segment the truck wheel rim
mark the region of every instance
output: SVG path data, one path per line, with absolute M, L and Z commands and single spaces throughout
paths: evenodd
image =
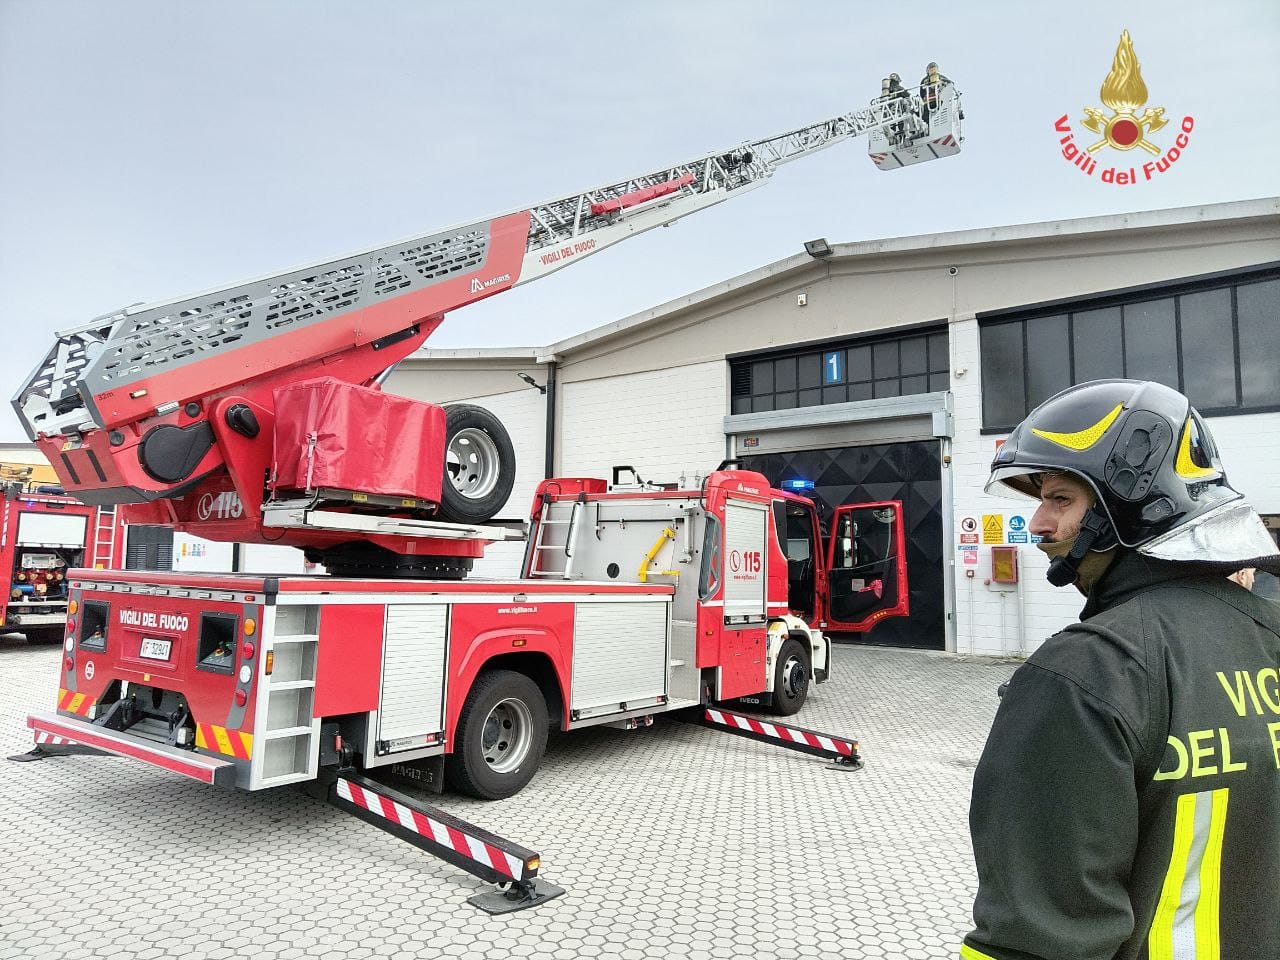
M 476 428 L 464 428 L 456 433 L 449 442 L 446 453 L 446 472 L 455 489 L 467 499 L 483 499 L 497 486 L 501 470 L 500 458 L 496 443 L 488 433 Z
M 486 718 L 482 729 L 481 742 L 482 755 L 489 768 L 497 773 L 510 773 L 521 765 L 527 756 L 532 742 L 532 717 L 529 707 L 522 700 L 508 698 L 496 704 Z
M 807 687 L 808 679 L 802 660 L 798 657 L 792 656 L 785 662 L 783 670 L 783 694 L 789 699 L 797 699 Z

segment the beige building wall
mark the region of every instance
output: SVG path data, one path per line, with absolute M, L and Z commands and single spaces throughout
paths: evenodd
M 723 418 L 729 413 L 728 356 L 923 324 L 945 322 L 950 329 L 953 436 L 945 445 L 944 490 L 950 490 L 943 547 L 954 600 L 949 631 L 951 650 L 991 654 L 1029 652 L 1077 615 L 1083 600 L 1072 589 L 1056 590 L 1044 582 L 1045 557 L 1031 545 L 1020 547 L 1021 589 L 1004 589 L 989 583 L 990 547 L 980 546 L 977 564 L 963 564 L 957 526 L 963 516 L 1029 517 L 1034 507 L 986 496 L 982 490 L 998 436 L 981 433 L 981 364 L 978 314 L 1280 261 L 1280 198 L 1203 207 L 839 245 L 827 260 L 797 256 L 547 347 L 461 361 L 445 350 L 405 369 L 403 392 L 429 399 L 460 399 L 470 383 L 486 386 L 529 366 L 538 357 L 556 359 L 560 384 L 557 437 L 558 473 L 603 476 L 613 464 L 634 464 L 647 479 L 671 479 L 711 468 L 724 456 Z M 1231 479 L 1265 513 L 1280 513 L 1280 413 L 1212 419 Z M 435 385 L 418 385 L 429 374 Z
M 559 472 L 565 475 L 609 478 L 612 465 L 632 465 L 646 481 L 675 481 L 681 474 L 690 479 L 714 469 L 726 454 L 722 422 L 727 396 L 727 366 L 720 358 L 706 363 L 674 366 L 664 369 L 564 384 Z

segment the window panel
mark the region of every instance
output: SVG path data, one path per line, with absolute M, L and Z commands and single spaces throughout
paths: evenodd
M 793 391 L 777 393 L 774 398 L 774 408 L 778 410 L 789 409 L 794 409 L 797 405 L 796 393 Z
M 1165 298 L 1123 306 L 1126 376 L 1133 379 L 1157 381 L 1179 390 L 1176 334 L 1173 298 Z
M 931 373 L 928 378 L 930 392 L 940 392 L 949 390 L 950 385 L 949 380 L 949 372 L 944 371 L 940 373 Z
M 1202 410 L 1236 406 L 1236 360 L 1231 315 L 1231 289 L 1220 289 L 1180 297 L 1179 311 L 1185 391 L 1193 404 Z
M 878 379 L 899 376 L 898 353 L 898 341 L 890 341 L 873 344 L 874 377 Z
M 774 388 L 776 392 L 795 390 L 797 385 L 797 367 L 796 358 L 791 357 L 775 360 L 775 383 Z
M 873 390 L 871 382 L 859 382 L 848 385 L 848 401 L 852 402 L 872 399 Z
M 822 383 L 822 357 L 817 353 L 798 357 L 798 388 L 805 389 L 820 387 Z
M 876 380 L 874 383 L 874 398 L 891 397 L 901 396 L 899 383 L 899 379 Z
M 774 390 L 774 367 L 772 361 L 760 361 L 752 364 L 752 395 L 771 394 Z
M 905 396 L 928 392 L 928 375 L 923 375 L 909 377 L 905 376 L 901 379 L 901 395 Z
M 1033 408 L 1045 400 L 1071 385 L 1070 350 L 1067 316 L 1063 314 L 1030 319 L 1026 323 L 1027 393 L 1026 403 L 1028 408 Z
M 867 381 L 872 379 L 871 356 L 871 348 L 867 346 L 851 347 L 848 352 L 848 370 L 847 379 L 850 383 L 857 381 Z
M 826 404 L 846 402 L 847 394 L 844 384 L 839 386 L 827 387 L 822 390 L 822 402 Z
M 800 407 L 817 405 L 822 402 L 822 390 L 818 388 L 799 391 L 798 398 L 798 403 Z
M 751 397 L 734 397 L 732 400 L 732 413 L 735 414 L 747 413 L 751 412 Z
M 1023 375 L 1023 323 L 1006 323 L 980 328 L 983 418 L 987 428 L 1011 427 L 1021 421 L 1027 412 Z
M 1117 307 L 1077 312 L 1072 317 L 1072 331 L 1074 351 L 1074 382 L 1080 383 L 1098 379 L 1122 378 L 1124 374 L 1121 309 Z
M 1240 347 L 1240 370 L 1243 406 L 1274 406 L 1280 403 L 1280 279 L 1260 283 L 1242 284 L 1237 287 L 1237 313 Z
M 752 397 L 752 412 L 765 412 L 774 410 L 774 396 L 771 394 L 768 395 Z
M 922 337 L 911 337 L 900 341 L 900 367 L 902 376 L 923 374 L 928 372 L 927 341 Z
M 929 367 L 929 373 L 944 373 L 949 370 L 950 364 L 948 345 L 948 334 L 943 332 L 929 335 L 927 339 L 928 343 Z

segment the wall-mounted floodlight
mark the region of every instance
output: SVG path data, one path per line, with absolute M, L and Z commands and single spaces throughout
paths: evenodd
M 540 384 L 531 376 L 523 372 L 518 372 L 517 376 L 527 384 L 535 388 L 542 394 L 546 395 L 546 387 Z
M 834 252 L 824 237 L 806 242 L 804 245 L 806 252 L 811 256 L 815 258 L 820 258 L 829 256 Z

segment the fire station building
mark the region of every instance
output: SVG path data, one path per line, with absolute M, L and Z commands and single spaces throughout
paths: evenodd
M 1215 432 L 1231 483 L 1248 497 L 1274 531 L 1280 527 L 1280 197 L 1268 199 L 855 243 L 809 244 L 809 251 L 557 343 L 523 348 L 425 349 L 401 364 L 386 386 L 389 391 L 436 403 L 471 402 L 497 413 L 511 432 L 519 463 L 515 490 L 500 517 L 526 517 L 534 488 L 545 475 L 607 476 L 611 465 L 631 465 L 645 480 L 693 482 L 728 457 L 815 498 L 826 517 L 840 503 L 892 499 L 904 503 L 911 616 L 886 620 L 853 641 L 970 653 L 1027 653 L 1079 613 L 1081 597 L 1044 581 L 1046 561 L 1026 530 L 1035 505 L 984 495 L 987 468 L 1000 441 L 1037 404 L 1070 384 L 1109 376 L 1159 380 L 1188 394 Z M 475 575 L 516 574 L 521 547 L 495 544 Z M 1259 590 L 1277 591 L 1274 579 L 1259 577 Z

